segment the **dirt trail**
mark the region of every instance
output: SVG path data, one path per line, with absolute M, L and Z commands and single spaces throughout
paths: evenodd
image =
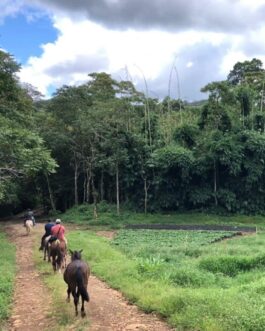
M 6 227 L 6 229 L 11 241 L 17 246 L 17 255 L 16 259 L 18 268 L 18 273 L 16 278 L 13 309 L 8 331 L 40 331 L 54 327 L 55 322 L 52 317 L 47 317 L 51 306 L 51 298 L 38 272 L 34 267 L 32 251 L 33 244 L 30 236 L 26 236 L 25 229 L 19 224 L 13 224 L 9 223 Z M 109 288 L 106 284 L 92 275 L 89 281 L 89 291 L 91 299 L 90 303 L 86 305 L 87 315 L 91 322 L 90 327 L 85 331 L 168 331 L 172 330 L 167 324 L 151 314 L 146 314 L 142 312 L 135 306 L 128 303 L 119 292 Z M 43 231 L 43 225 L 39 224 L 35 227 L 34 231 L 40 238 Z
M 34 267 L 33 256 L 33 242 L 31 236 L 27 236 L 25 228 L 21 224 L 11 225 L 6 226 L 6 231 L 10 239 L 17 247 L 16 261 L 18 269 L 15 285 L 14 298 L 14 303 L 9 325 L 9 331 L 32 331 L 43 330 L 55 324 L 52 318 L 48 318 L 47 315 L 51 306 L 51 299 L 48 292 L 43 283 L 40 276 Z

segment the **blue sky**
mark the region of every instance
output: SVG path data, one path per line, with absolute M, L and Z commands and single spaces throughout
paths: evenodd
M 167 0 L 165 6 L 165 0 L 14 0 L 0 0 L 0 47 L 14 55 L 22 67 L 20 79 L 34 86 L 48 98 L 54 90 L 64 85 L 77 85 L 88 81 L 88 73 L 105 71 L 118 80 L 130 78 L 140 91 L 146 92 L 145 81 L 147 82 L 149 96 L 162 98 L 168 95 L 173 98 L 180 98 L 191 101 L 206 98 L 199 90 L 209 82 L 225 79 L 236 62 L 250 60 L 255 57 L 265 62 L 265 0 L 188 0 Z
M 30 56 L 41 56 L 42 52 L 41 45 L 50 42 L 54 42 L 57 37 L 57 32 L 52 25 L 51 20 L 48 15 L 43 15 L 38 18 L 28 19 L 24 14 L 19 14 L 13 17 L 6 17 L 3 24 L 0 27 L 0 47 L 6 50 L 10 53 L 14 55 L 20 64 L 25 64 Z

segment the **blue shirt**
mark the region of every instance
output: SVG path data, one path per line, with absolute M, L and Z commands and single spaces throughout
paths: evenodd
M 51 229 L 54 225 L 54 223 L 47 223 L 45 226 L 45 232 L 47 236 L 50 235 L 51 235 Z

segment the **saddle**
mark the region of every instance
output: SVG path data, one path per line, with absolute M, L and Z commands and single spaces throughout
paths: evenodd
M 58 238 L 56 237 L 58 236 L 51 236 L 49 240 L 47 241 L 50 243 L 57 241 L 60 242 Z

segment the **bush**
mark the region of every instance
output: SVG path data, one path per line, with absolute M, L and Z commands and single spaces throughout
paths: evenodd
M 172 273 L 170 274 L 169 279 L 173 284 L 183 287 L 206 287 L 215 283 L 215 276 L 211 273 L 209 273 L 201 272 L 193 268 L 179 268 L 181 269 L 177 269 Z
M 225 256 L 221 257 L 210 257 L 206 259 L 201 260 L 199 264 L 199 267 L 213 273 L 221 273 L 225 275 L 230 276 L 232 277 L 237 275 L 238 273 L 248 271 L 252 269 L 253 267 L 253 263 L 252 259 L 243 257 L 229 256 Z

